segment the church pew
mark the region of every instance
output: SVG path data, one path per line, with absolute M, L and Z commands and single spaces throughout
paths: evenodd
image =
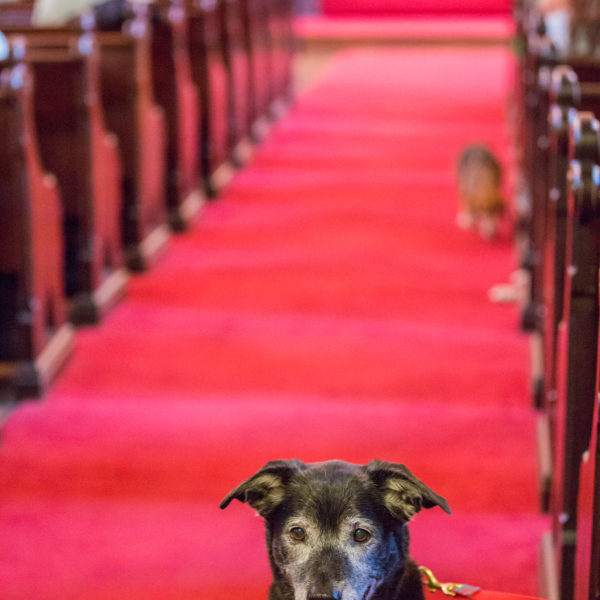
M 578 431 L 571 430 L 571 436 L 581 441 L 573 451 L 573 460 L 577 465 L 564 465 L 566 479 L 576 479 L 566 485 L 561 499 L 565 502 L 556 508 L 564 509 L 560 521 L 570 520 L 574 531 L 557 531 L 555 536 L 564 536 L 571 545 L 573 564 L 560 564 L 561 586 L 573 586 L 565 593 L 576 600 L 597 600 L 600 594 L 600 467 L 598 439 L 599 421 L 598 354 L 591 360 L 594 364 L 590 366 L 590 378 L 596 376 L 595 385 L 589 386 L 585 398 L 580 398 L 575 409 L 570 416 L 573 423 L 579 416 L 580 422 Z M 587 148 L 585 159 L 573 163 L 572 194 L 575 200 L 571 208 L 577 221 L 587 223 L 596 248 L 600 245 L 600 228 L 597 224 L 600 217 L 600 150 L 599 123 L 590 112 L 579 114 L 582 129 L 587 140 L 580 143 Z M 590 264 L 586 277 L 589 281 L 588 292 L 591 296 L 592 286 L 596 284 L 596 325 L 598 310 L 598 296 L 597 292 L 598 276 L 597 264 Z M 570 518 L 574 509 L 565 501 L 567 494 L 576 487 L 576 521 Z M 599 346 L 596 340 L 596 353 Z
M 32 78 L 26 65 L 21 64 L 10 67 L 0 67 L 0 126 L 3 142 L 0 147 L 0 210 L 4 227 L 0 242 L 0 372 L 0 386 L 19 396 L 40 396 L 71 354 L 74 342 L 73 328 L 67 323 L 64 290 L 63 251 L 61 227 L 62 223 L 62 211 L 56 178 L 44 172 L 38 152 L 35 122 Z
M 598 283 L 600 227 L 589 206 L 586 183 L 592 175 L 599 158 L 598 141 L 598 123 L 590 112 L 580 112 L 571 117 L 569 151 L 570 164 L 568 178 L 571 183 L 567 193 L 565 263 L 568 267 L 565 272 L 563 316 L 558 329 L 556 367 L 556 405 L 552 432 L 553 440 L 553 467 L 550 505 L 552 532 L 542 543 L 542 563 L 548 572 L 548 577 L 557 581 L 560 598 L 566 600 L 572 599 L 577 518 L 578 469 L 581 456 L 589 444 L 596 372 L 598 313 Z
M 529 317 L 533 316 L 532 327 L 542 348 L 539 352 L 543 367 L 537 366 L 535 370 L 540 376 L 536 389 L 536 406 L 543 410 L 540 425 L 541 488 L 544 508 L 550 506 L 552 530 L 541 542 L 540 578 L 543 596 L 555 593 L 554 598 L 568 600 L 573 597 L 574 565 L 577 516 L 578 465 L 589 436 L 595 369 L 596 340 L 590 334 L 597 326 L 597 259 L 594 241 L 598 239 L 594 224 L 576 219 L 573 225 L 573 240 L 574 269 L 565 269 L 571 264 L 561 249 L 560 229 L 565 224 L 564 211 L 556 211 L 558 203 L 565 199 L 560 189 L 566 187 L 564 172 L 568 159 L 564 154 L 565 128 L 569 105 L 577 104 L 576 91 L 571 90 L 572 99 L 560 98 L 564 106 L 554 108 L 554 116 L 560 116 L 562 153 L 552 156 L 559 132 L 549 130 L 551 157 L 545 156 L 544 123 L 537 112 L 543 104 L 547 86 L 544 72 L 554 61 L 551 53 L 542 51 L 529 62 L 537 67 L 537 77 L 529 76 L 527 92 L 524 96 L 527 106 L 526 152 L 527 178 L 530 183 L 531 205 L 530 237 L 532 289 Z M 598 84 L 588 82 L 597 80 L 598 67 L 587 57 L 568 57 L 572 68 L 582 78 L 580 108 L 598 111 Z M 567 291 L 569 306 L 561 314 L 561 268 L 565 276 L 574 281 Z M 557 329 L 561 318 L 559 342 L 553 334 Z M 542 291 L 542 312 L 537 306 Z M 539 331 L 539 318 L 543 317 L 543 329 Z M 587 288 L 584 273 L 590 276 Z
M 280 116 L 293 97 L 292 72 L 293 57 L 295 49 L 295 41 L 292 26 L 292 14 L 293 4 L 292 0 L 265 0 L 268 4 L 271 47 L 271 57 L 272 65 L 271 74 L 273 85 L 273 98 L 271 109 L 274 118 Z
M 518 207 L 526 232 L 522 245 L 522 265 L 530 274 L 529 297 L 522 314 L 522 327 L 525 332 L 540 332 L 542 328 L 542 284 L 543 262 L 542 247 L 544 236 L 544 219 L 547 190 L 545 173 L 548 162 L 548 126 L 546 117 L 548 112 L 548 96 L 551 68 L 556 65 L 555 49 L 545 32 L 543 21 L 535 22 L 535 27 L 526 32 L 526 47 L 521 75 L 522 79 L 523 128 L 522 139 L 523 148 L 522 169 L 523 173 Z
M 226 50 L 221 28 L 222 18 L 222 0 L 187 0 L 189 42 L 192 76 L 200 93 L 200 135 L 199 150 L 200 169 L 204 180 L 206 193 L 210 196 L 216 196 L 233 174 L 228 144 L 229 110 L 228 92 L 229 78 L 226 59 Z
M 150 21 L 145 29 L 150 38 L 153 97 L 164 113 L 166 133 L 165 137 L 166 145 L 165 195 L 170 225 L 176 231 L 185 230 L 194 219 L 202 203 L 198 170 L 199 104 L 198 88 L 192 78 L 188 42 L 188 24 L 184 0 L 156 0 L 142 8 L 124 0 L 101 5 L 96 10 L 96 18 L 99 28 L 105 31 L 120 31 L 127 20 L 137 12 L 140 18 L 143 12 Z
M 518 22 L 520 34 L 520 70 L 516 79 L 517 105 L 517 146 L 519 150 L 515 200 L 515 207 L 518 219 L 515 238 L 522 271 L 527 274 L 527 292 L 521 300 L 521 328 L 530 334 L 531 356 L 531 370 L 530 377 L 532 398 L 535 409 L 543 409 L 545 400 L 544 359 L 544 320 L 543 291 L 546 208 L 548 201 L 548 167 L 549 137 L 548 114 L 551 71 L 556 61 L 554 46 L 548 37 L 537 13 L 523 8 Z M 549 461 L 541 461 L 540 480 L 543 486 L 543 498 L 547 498 L 547 485 L 542 483 L 548 479 Z M 540 430 L 539 440 L 547 438 L 544 431 Z M 540 420 L 540 426 L 546 424 Z
M 600 403 L 599 399 L 600 389 L 597 382 L 589 448 L 583 453 L 580 474 L 577 513 L 577 540 L 575 560 L 575 578 L 574 599 L 579 600 L 597 600 L 600 596 Z M 592 180 L 590 188 L 596 200 L 600 197 L 600 191 L 597 181 Z
M 536 406 L 542 410 L 540 434 L 544 469 L 542 475 L 543 505 L 550 505 L 552 532 L 545 536 L 541 544 L 540 577 L 543 595 L 569 600 L 573 594 L 579 476 L 579 462 L 589 440 L 596 367 L 597 340 L 593 334 L 598 324 L 598 227 L 586 212 L 575 192 L 569 193 L 571 207 L 568 219 L 565 201 L 567 184 L 565 173 L 570 160 L 577 154 L 578 162 L 589 168 L 591 155 L 596 161 L 597 142 L 589 142 L 598 132 L 571 128 L 571 156 L 566 154 L 567 128 L 574 106 L 598 113 L 600 91 L 598 81 L 598 64 L 588 56 L 568 56 L 570 76 L 565 77 L 565 66 L 556 71 L 549 92 L 553 95 L 549 130 L 545 130 L 545 105 L 548 91 L 548 68 L 556 62 L 550 46 L 542 40 L 541 29 L 532 39 L 541 46 L 527 58 L 527 69 L 523 70 L 523 101 L 526 116 L 522 137 L 525 148 L 524 168 L 530 205 L 528 266 L 533 274 L 530 303 L 524 315 L 525 328 L 534 331 L 542 348 L 538 353 L 544 367 L 534 369 L 540 376 L 536 390 Z M 561 89 L 557 89 L 556 77 L 562 77 Z M 548 133 L 550 154 L 545 151 Z M 572 242 L 567 241 L 566 231 L 570 231 Z
M 272 71 L 270 27 L 269 22 L 270 16 L 268 0 L 243 0 L 243 8 L 246 20 L 250 50 L 251 114 L 250 130 L 252 139 L 259 142 L 269 130 L 269 121 L 270 107 L 274 97 L 274 86 L 272 80 Z
M 543 409 L 540 434 L 540 455 L 552 452 L 552 441 L 555 422 L 556 400 L 556 352 L 558 328 L 563 315 L 566 241 L 566 217 L 567 211 L 566 198 L 567 186 L 569 123 L 577 108 L 597 112 L 600 108 L 600 84 L 583 81 L 580 85 L 576 71 L 566 64 L 553 69 L 550 97 L 549 121 L 550 125 L 549 188 L 545 219 L 543 292 L 544 322 L 543 336 L 544 346 L 544 394 L 539 407 Z M 546 510 L 549 506 L 550 483 L 552 476 L 550 467 L 552 459 L 546 458 L 542 463 L 545 467 L 541 477 L 542 505 Z
M 251 93 L 250 46 L 249 33 L 244 13 L 244 5 L 243 0 L 222 0 L 221 9 L 221 25 L 225 50 L 226 69 L 228 76 L 228 102 L 229 110 L 228 133 L 228 149 L 234 165 L 239 166 L 243 165 L 251 153 L 251 147 L 249 141 L 252 117 L 251 102 Z
M 152 79 L 152 52 L 150 36 L 150 17 L 148 7 L 143 3 L 136 3 L 124 14 L 125 1 L 116 0 L 96 8 L 97 19 L 87 11 L 79 21 L 48 29 L 66 34 L 82 29 L 87 30 L 109 23 L 112 26 L 122 27 L 122 31 L 98 31 L 95 37 L 100 51 L 100 94 L 107 128 L 117 135 L 120 147 L 123 201 L 121 219 L 122 242 L 126 266 L 132 271 L 141 271 L 152 265 L 165 250 L 170 236 L 167 221 L 165 190 L 166 172 L 166 129 L 164 111 L 155 103 Z M 10 20 L 13 4 L 0 8 L 0 25 L 3 19 Z M 1 25 L 8 31 L 25 31 L 33 28 L 30 19 L 28 24 L 15 27 Z M 29 2 L 19 2 L 20 7 Z
M 202 195 L 199 188 L 199 177 L 198 160 L 200 128 L 199 121 L 199 92 L 192 78 L 190 60 L 187 17 L 184 0 L 162 0 L 154 4 L 154 17 L 152 25 L 152 60 L 154 95 L 165 114 L 167 137 L 167 162 L 166 195 L 171 227 L 175 230 L 185 230 L 197 214 L 202 202 Z
M 549 154 L 548 163 L 549 185 L 545 230 L 544 249 L 543 297 L 544 315 L 544 371 L 545 395 L 541 403 L 544 408 L 550 409 L 555 402 L 556 386 L 555 368 L 556 356 L 556 340 L 558 325 L 563 316 L 566 238 L 567 182 L 567 174 L 569 163 L 569 122 L 574 110 L 581 106 L 581 90 L 576 73 L 568 65 L 560 65 L 554 68 L 551 75 L 549 120 Z
M 34 6 L 36 0 L 20 0 L 22 1 L 5 3 L 0 4 L 0 11 L 2 18 L 2 26 L 19 27 L 29 27 L 31 24 L 31 19 Z
M 122 150 L 124 204 L 122 217 L 123 241 L 127 266 L 133 271 L 142 271 L 152 265 L 165 250 L 170 236 L 168 227 L 165 192 L 167 135 L 164 110 L 156 103 L 154 95 L 152 65 L 152 53 L 150 29 L 150 17 L 147 5 L 136 2 L 134 14 L 123 25 L 122 31 L 102 31 L 97 34 L 100 50 L 102 102 L 105 112 L 107 125 L 118 137 Z
M 120 214 L 122 209 L 121 170 L 118 142 L 115 136 L 107 132 L 100 100 L 98 50 L 94 35 L 90 32 L 80 35 L 64 32 L 23 29 L 25 45 L 21 59 L 29 65 L 35 80 L 35 121 L 43 166 L 57 176 L 62 193 L 64 219 L 63 226 L 65 249 L 65 282 L 70 319 L 74 324 L 95 323 L 125 294 L 128 281 L 122 252 Z M 57 80 L 64 83 L 60 86 L 56 85 Z
M 552 480 L 553 431 L 555 422 L 556 394 L 556 343 L 559 323 L 563 316 L 566 239 L 567 174 L 569 162 L 569 126 L 570 116 L 580 103 L 580 89 L 576 74 L 565 64 L 552 69 L 550 86 L 549 131 L 549 188 L 546 214 L 543 271 L 543 344 L 541 386 L 536 404 L 540 411 L 538 422 L 538 466 L 541 506 L 543 511 L 549 511 Z

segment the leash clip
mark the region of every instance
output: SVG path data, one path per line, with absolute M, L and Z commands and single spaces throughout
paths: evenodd
M 440 591 L 445 595 L 453 597 L 457 596 L 470 598 L 478 592 L 479 592 L 481 588 L 467 584 L 449 583 L 440 583 L 431 570 L 426 567 L 420 565 L 419 570 L 423 578 L 423 583 L 425 583 L 431 592 Z

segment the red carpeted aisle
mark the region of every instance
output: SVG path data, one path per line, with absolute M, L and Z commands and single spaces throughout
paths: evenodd
M 338 458 L 364 463 L 374 457 L 405 463 L 449 501 L 454 515 L 428 510 L 413 522 L 413 555 L 444 579 L 461 580 L 505 591 L 535 594 L 535 553 L 544 521 L 536 513 L 534 423 L 527 391 L 527 342 L 516 330 L 515 308 L 488 303 L 487 288 L 506 279 L 515 265 L 510 242 L 486 243 L 454 227 L 453 164 L 458 150 L 471 139 L 488 141 L 505 156 L 503 116 L 510 60 L 504 49 L 420 49 L 347 52 L 338 56 L 315 87 L 302 96 L 220 201 L 209 206 L 193 231 L 174 239 L 169 253 L 152 272 L 134 279 L 129 297 L 99 328 L 81 331 L 75 357 L 46 401 L 21 406 L 6 425 L 0 452 L 0 593 L 2 600 L 187 600 L 265 600 L 269 577 L 260 519 L 239 503 L 221 513 L 217 502 L 236 484 L 271 458 L 296 457 L 308 461 Z

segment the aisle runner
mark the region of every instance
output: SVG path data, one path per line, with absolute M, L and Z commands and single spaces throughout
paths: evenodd
M 505 280 L 514 265 L 510 243 L 486 243 L 454 228 L 453 161 L 461 145 L 472 139 L 486 140 L 503 152 L 503 116 L 508 58 L 502 50 L 462 49 L 359 51 L 338 56 L 319 84 L 302 97 L 220 202 L 209 206 L 194 231 L 174 239 L 168 256 L 149 274 L 135 278 L 129 297 L 100 328 L 82 331 L 75 357 L 47 400 L 22 406 L 6 426 L 0 451 L 0 596 L 4 600 L 264 600 L 269 579 L 260 520 L 238 502 L 222 513 L 216 505 L 234 485 L 274 457 L 298 457 L 307 461 L 337 458 L 363 463 L 374 457 L 404 462 L 451 503 L 453 515 L 427 510 L 413 524 L 413 554 L 441 577 L 513 592 L 535 593 L 535 548 L 544 522 L 536 514 L 534 424 L 527 392 L 527 343 L 517 331 L 514 308 L 489 304 L 485 296 L 490 285 Z

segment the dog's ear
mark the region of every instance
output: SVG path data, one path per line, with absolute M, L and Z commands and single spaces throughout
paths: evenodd
M 393 517 L 406 522 L 411 520 L 413 516 L 423 508 L 440 507 L 450 515 L 450 509 L 446 500 L 434 492 L 411 473 L 405 465 L 373 460 L 365 468 L 367 474 L 380 491 L 382 495 L 383 504 Z
M 268 463 L 250 478 L 243 482 L 228 494 L 219 505 L 221 509 L 226 508 L 233 499 L 248 503 L 260 515 L 265 517 L 277 506 L 281 503 L 284 497 L 285 487 L 294 474 L 306 466 L 300 460 L 275 460 Z

